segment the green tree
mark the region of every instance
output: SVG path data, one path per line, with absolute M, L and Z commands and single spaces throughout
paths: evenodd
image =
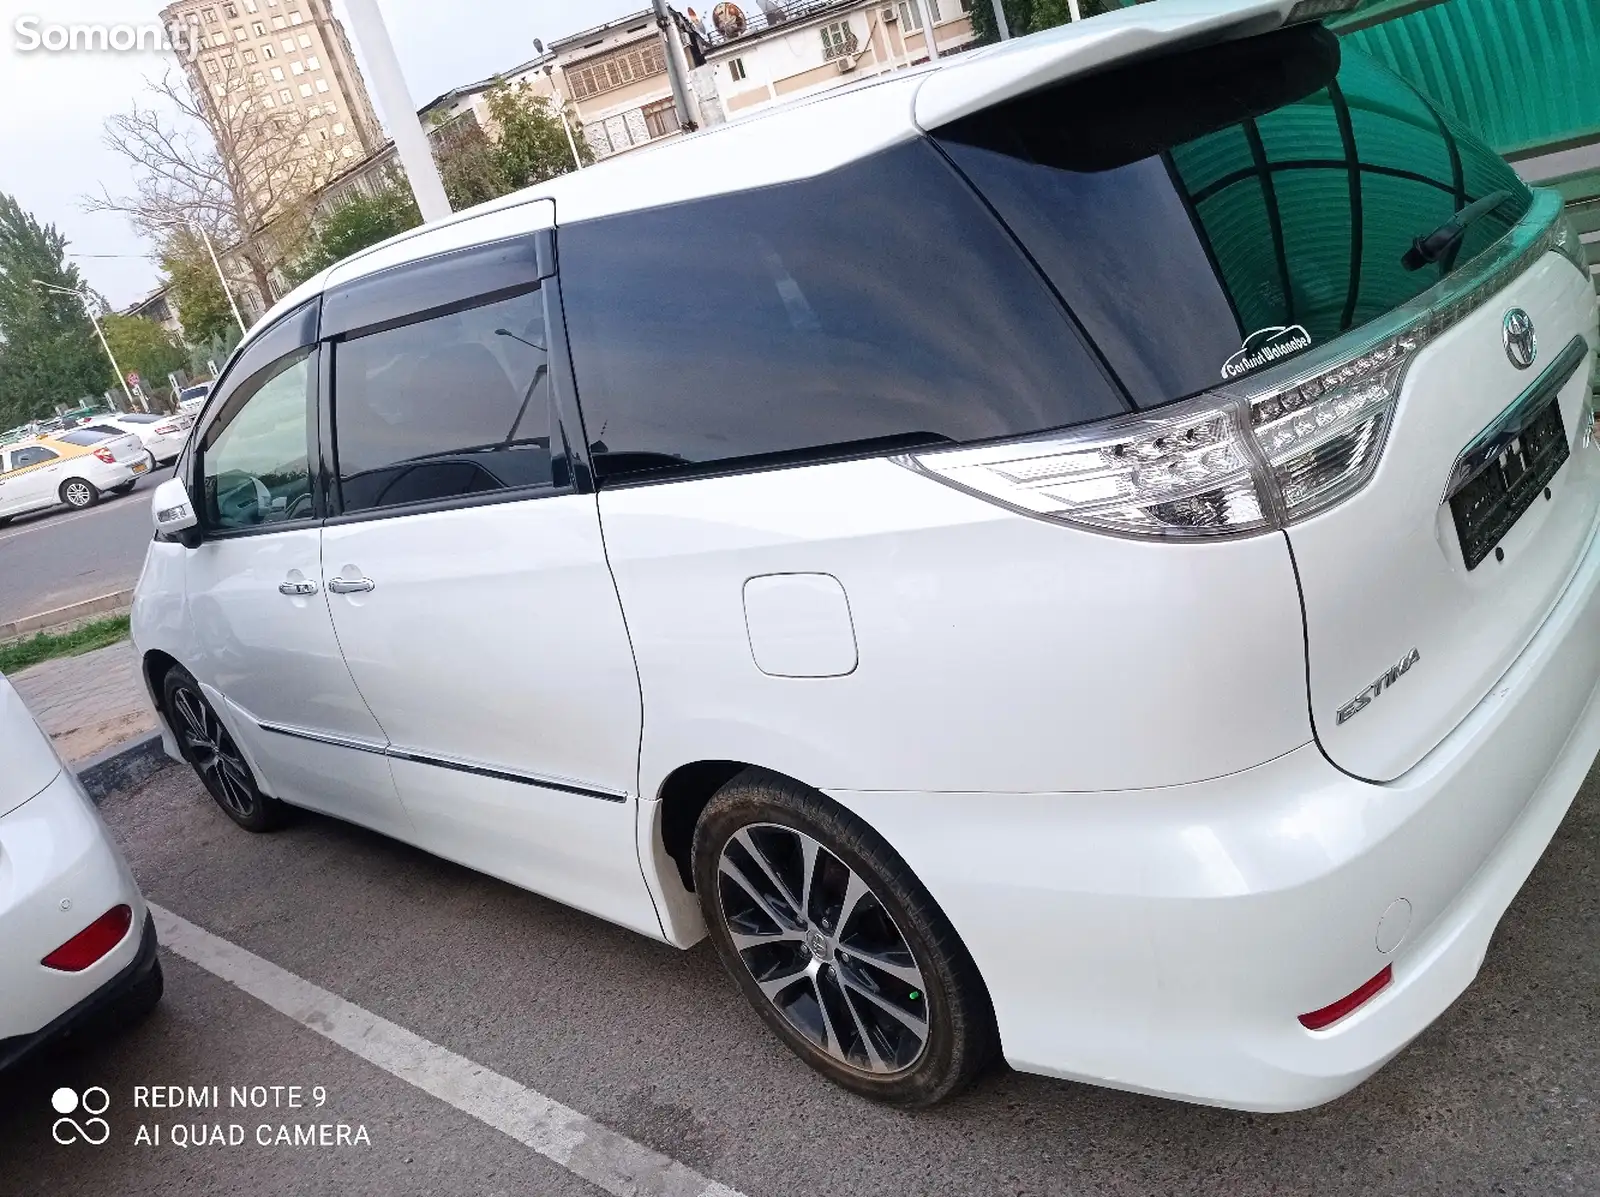
M 159 324 L 145 318 L 111 313 L 102 319 L 102 329 L 113 354 L 122 370 L 140 374 L 146 393 L 167 390 L 167 375 L 188 365 L 188 354 L 185 348 Z
M 57 404 L 71 405 L 84 397 L 101 394 L 115 381 L 78 295 L 62 293 L 41 288 L 35 280 L 72 292 L 80 292 L 84 285 L 76 267 L 66 264 L 66 240 L 53 225 L 43 225 L 6 193 L 0 193 L 0 428 L 52 412 Z
M 369 195 L 360 192 L 314 222 L 305 250 L 285 271 L 292 282 L 298 283 L 354 253 L 422 224 L 421 216 L 408 186 L 397 183 Z
M 565 174 L 574 169 L 572 146 L 562 125 L 562 114 L 549 99 L 536 94 L 525 80 L 512 87 L 502 81 L 490 88 L 485 97 L 491 118 L 494 157 L 509 189 L 515 190 Z M 594 161 L 594 152 L 585 140 L 577 140 L 579 158 L 587 165 Z
M 212 362 L 220 369 L 241 340 L 243 335 L 236 322 L 230 322 L 220 333 L 208 341 L 192 343 L 189 350 L 188 370 L 194 379 L 204 380 L 213 377 Z
M 188 341 L 197 344 L 214 339 L 231 327 L 237 330 L 237 323 L 209 256 L 196 239 L 182 233 L 168 242 L 162 257 L 170 297 L 175 304 Z
M 435 153 L 447 197 L 453 209 L 458 211 L 498 197 L 512 190 L 497 158 L 494 145 L 480 127 L 473 125 L 470 129 L 452 137 L 448 145 Z

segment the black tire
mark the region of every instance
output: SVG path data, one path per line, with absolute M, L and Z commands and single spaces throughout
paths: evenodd
M 282 802 L 261 792 L 247 761 L 203 694 L 196 680 L 185 670 L 175 665 L 164 677 L 162 688 L 163 707 L 185 760 L 192 766 L 219 807 L 239 826 L 254 833 L 272 832 L 285 823 L 289 810 Z
M 125 483 L 120 484 L 111 488 L 111 493 L 118 495 L 125 495 L 131 492 L 137 484 L 138 479 L 132 479 Z
M 62 502 L 72 508 L 81 510 L 94 506 L 100 499 L 100 490 L 83 478 L 71 478 L 62 483 L 58 493 Z
M 702 812 L 694 838 L 693 871 L 700 904 L 718 956 L 767 1025 L 811 1067 L 844 1088 L 888 1104 L 921 1108 L 942 1101 L 971 1083 L 993 1059 L 997 1043 L 991 1004 L 978 970 L 952 926 L 898 854 L 872 828 L 826 797 L 788 778 L 759 769 L 748 769 L 721 788 Z M 767 902 L 760 903 L 722 871 L 725 852 L 734 866 L 771 865 L 763 877 Z M 831 897 L 845 892 L 852 872 L 866 890 L 841 922 Z M 805 836 L 818 845 L 808 894 L 797 904 L 791 900 L 804 882 Z M 748 960 L 734 944 L 729 921 L 735 922 L 747 945 L 778 930 L 773 942 L 747 946 Z M 892 1000 L 903 1015 L 890 1018 L 887 1004 L 867 1001 L 863 986 Z M 899 962 L 891 975 L 861 953 Z M 762 990 L 755 971 L 770 985 L 782 984 L 772 999 Z M 807 907 L 785 927 L 774 915 L 795 915 L 797 905 Z M 921 1036 L 903 1014 L 920 1014 Z M 812 968 L 784 984 L 794 967 Z M 758 845 L 764 858 L 752 857 L 745 845 Z M 917 975 L 920 988 L 905 987 Z

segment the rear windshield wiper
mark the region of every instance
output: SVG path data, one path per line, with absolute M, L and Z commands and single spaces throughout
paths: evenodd
M 1402 266 L 1409 271 L 1416 271 L 1429 264 L 1439 262 L 1459 244 L 1469 226 L 1513 198 L 1512 191 L 1500 188 L 1458 210 L 1452 218 L 1430 233 L 1416 238 L 1411 248 L 1402 256 Z

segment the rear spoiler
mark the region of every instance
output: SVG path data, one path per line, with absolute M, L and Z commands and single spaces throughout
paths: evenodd
M 1109 64 L 1163 50 L 1240 39 L 1347 11 L 1357 6 L 1359 0 L 1157 0 L 1004 43 L 945 62 L 925 77 L 913 100 L 913 120 L 928 132 L 974 113 Z

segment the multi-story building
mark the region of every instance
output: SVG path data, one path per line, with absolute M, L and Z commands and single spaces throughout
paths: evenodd
M 713 72 L 727 119 L 734 119 L 765 106 L 815 93 L 861 78 L 929 61 L 929 51 L 922 10 L 917 0 L 762 0 L 760 6 L 719 5 L 715 11 L 720 20 L 706 25 L 706 64 Z M 976 42 L 970 15 L 972 4 L 989 0 L 926 0 L 934 21 L 934 41 L 940 56 L 971 47 Z
M 604 158 L 681 132 L 667 71 L 668 45 L 651 12 L 646 10 L 552 42 L 549 51 L 554 61 L 554 84 L 580 115 L 583 134 L 598 158 Z
M 367 158 L 386 141 L 344 28 L 334 16 L 330 0 L 179 0 L 161 11 L 164 22 L 180 21 L 195 28 L 199 52 L 186 66 L 248 224 L 263 226 L 305 195 Z

